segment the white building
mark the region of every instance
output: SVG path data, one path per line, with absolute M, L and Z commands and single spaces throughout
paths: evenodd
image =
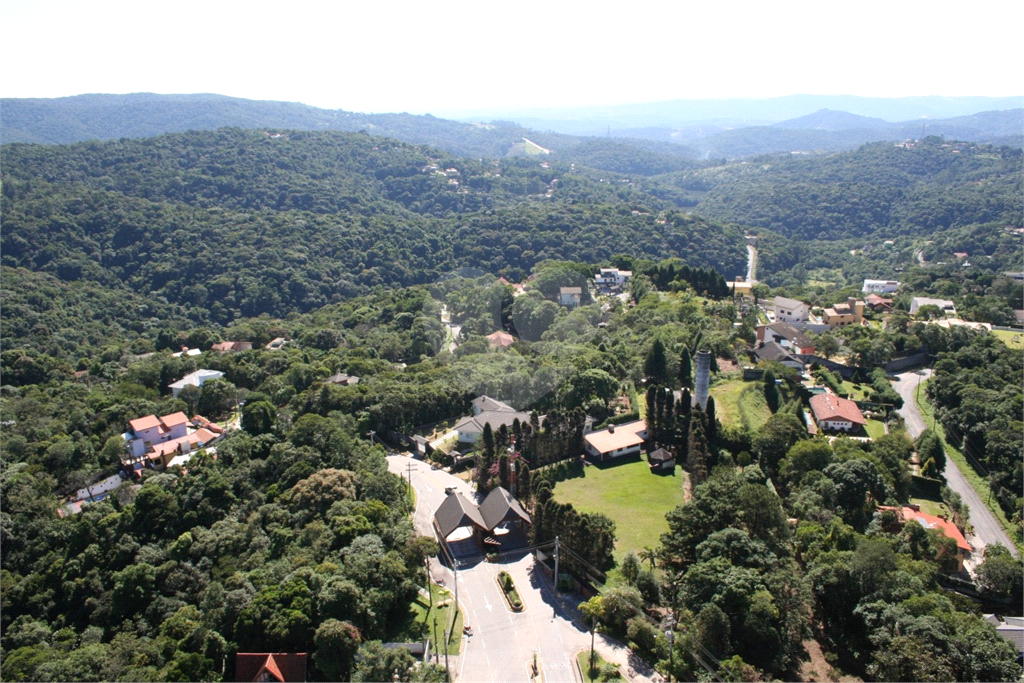
M 177 412 L 159 418 L 151 415 L 129 421 L 130 430 L 122 435 L 132 456 L 140 457 L 152 449 L 154 445 L 178 439 L 187 435 L 188 417 L 182 412 Z
M 560 304 L 574 310 L 580 306 L 582 298 L 582 287 L 560 287 Z
M 593 432 L 584 436 L 584 447 L 587 454 L 598 461 L 602 461 L 626 456 L 639 454 L 642 446 L 648 435 L 648 430 L 645 421 L 639 420 L 633 422 L 612 426 L 604 430 Z
M 774 301 L 775 317 L 777 322 L 796 323 L 808 322 L 810 307 L 807 303 L 785 297 L 775 296 Z
M 599 273 L 595 278 L 595 283 L 600 287 L 604 287 L 608 288 L 615 287 L 623 287 L 627 285 L 632 277 L 632 271 L 619 270 L 614 268 L 601 268 Z
M 181 390 L 186 386 L 195 386 L 200 387 L 206 382 L 215 379 L 219 379 L 224 377 L 224 373 L 219 371 L 206 369 L 201 369 L 187 375 L 180 380 L 169 385 L 169 387 L 172 391 L 174 398 L 177 398 Z
M 909 313 L 915 316 L 922 307 L 931 305 L 936 306 L 947 315 L 956 315 L 955 306 L 953 302 L 949 300 L 938 299 L 923 297 L 912 297 Z
M 865 279 L 863 283 L 862 293 L 867 294 L 873 293 L 880 294 L 893 293 L 897 291 L 900 285 L 900 281 L 886 280 L 881 280 Z

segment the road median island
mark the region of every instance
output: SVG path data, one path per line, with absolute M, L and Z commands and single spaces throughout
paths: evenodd
M 521 596 L 515 587 L 514 581 L 509 573 L 505 571 L 501 571 L 495 578 L 499 588 L 510 610 L 517 613 L 525 611 L 525 606 Z

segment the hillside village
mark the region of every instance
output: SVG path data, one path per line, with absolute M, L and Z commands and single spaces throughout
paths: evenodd
M 907 421 L 906 395 L 892 386 L 929 362 L 923 348 L 882 359 L 849 344 L 853 329 L 883 330 L 890 325 L 901 283 L 865 279 L 861 295 L 824 307 L 784 296 L 762 298 L 735 288 L 720 327 L 732 331 L 718 341 L 696 334 L 671 361 L 668 348 L 657 337 L 644 355 L 642 375 L 621 383 L 607 373 L 579 365 L 555 395 L 586 377 L 592 402 L 568 411 L 549 399 L 517 404 L 484 393 L 470 399 L 463 415 L 409 429 L 410 423 L 368 432 L 388 448 L 388 467 L 406 480 L 421 501 L 413 518 L 417 531 L 437 542 L 438 554 L 426 564 L 437 589 L 463 582 L 457 610 L 445 616 L 450 641 L 459 622 L 472 681 L 474 633 L 486 633 L 496 625 L 474 606 L 489 598 L 474 576 L 492 563 L 505 567 L 505 599 L 512 614 L 523 614 L 530 602 L 553 600 L 555 614 L 585 625 L 586 614 L 603 612 L 602 658 L 644 680 L 659 667 L 661 631 L 647 632 L 658 621 L 671 568 L 687 562 L 668 545 L 680 511 L 700 502 L 699 490 L 737 480 L 764 484 L 780 495 L 806 486 L 792 471 L 798 449 L 828 473 L 840 462 L 833 453 L 886 453 L 865 461 L 889 482 L 889 495 L 868 483 L 858 512 L 840 512 L 850 533 L 879 525 L 897 534 L 910 522 L 928 531 L 947 590 L 976 591 L 990 538 L 971 525 L 960 495 L 943 489 L 943 469 L 928 440 Z M 118 473 L 73 492 L 61 502 L 60 515 L 75 515 L 125 489 L 136 491 L 160 471 L 188 478 L 196 461 L 201 469 L 222 458 L 220 442 L 238 443 L 232 432 L 258 433 L 281 419 L 281 406 L 232 387 L 225 379 L 236 374 L 223 360 L 283 352 L 299 343 L 283 334 L 271 340 L 210 341 L 195 354 L 185 346 L 170 357 L 223 367 L 195 369 L 165 386 L 172 399 L 193 408 L 214 406 L 225 427 L 196 413 L 142 414 L 127 420 Z M 557 278 L 541 271 L 518 286 L 501 279 L 489 285 L 469 281 L 448 295 L 439 317 L 453 332 L 448 353 L 482 352 L 489 363 L 520 356 L 528 342 L 516 335 L 524 317 L 515 307 L 519 298 L 536 308 L 553 304 L 552 324 L 583 314 L 595 333 L 613 330 L 620 316 L 678 301 L 716 305 L 684 285 L 668 295 L 643 289 L 649 276 L 618 268 L 597 268 L 586 278 L 564 266 Z M 948 331 L 958 328 L 988 335 L 993 326 L 959 319 L 952 301 L 913 296 L 904 315 Z M 458 306 L 490 288 L 505 292 L 511 302 L 509 324 L 488 334 Z M 367 384 L 349 368 L 311 381 L 323 399 L 337 391 L 360 392 Z M 772 533 L 800 536 L 825 518 L 796 506 Z M 441 648 L 454 646 L 435 637 L 425 646 L 397 643 L 414 657 L 440 664 Z M 637 615 L 615 623 L 606 600 L 615 595 Z M 796 665 L 802 643 L 789 644 L 790 664 L 755 663 L 779 672 Z M 997 623 L 997 631 L 1014 643 L 1020 626 L 1011 620 Z M 272 655 L 238 653 L 237 671 L 253 665 L 248 659 Z M 545 571 L 548 583 L 531 589 L 532 571 Z M 640 511 L 669 521 L 651 525 L 636 520 Z M 397 361 L 388 371 L 407 374 L 409 364 Z M 610 493 L 634 502 L 603 504 Z M 783 515 L 778 495 L 771 506 Z M 153 362 L 152 353 L 133 362 Z M 581 283 L 561 286 L 559 278 Z

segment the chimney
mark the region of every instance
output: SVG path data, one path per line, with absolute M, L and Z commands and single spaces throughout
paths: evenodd
M 696 358 L 695 392 L 697 402 L 700 404 L 702 409 L 706 408 L 709 390 L 711 358 L 712 351 L 706 349 L 698 351 Z

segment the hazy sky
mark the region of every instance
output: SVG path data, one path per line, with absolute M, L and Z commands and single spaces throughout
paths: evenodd
M 444 2 L 203 2 L 140 0 L 129 2 L 2 2 L 4 76 L 0 80 L 0 95 L 7 97 L 50 97 L 99 92 L 216 93 L 247 98 L 298 101 L 317 106 L 367 112 L 449 112 L 457 110 L 621 104 L 685 98 L 764 97 L 799 93 L 877 96 L 936 95 L 1019 95 L 1021 90 L 1019 39 L 1024 1 L 863 0 L 667 2 L 448 1 Z

